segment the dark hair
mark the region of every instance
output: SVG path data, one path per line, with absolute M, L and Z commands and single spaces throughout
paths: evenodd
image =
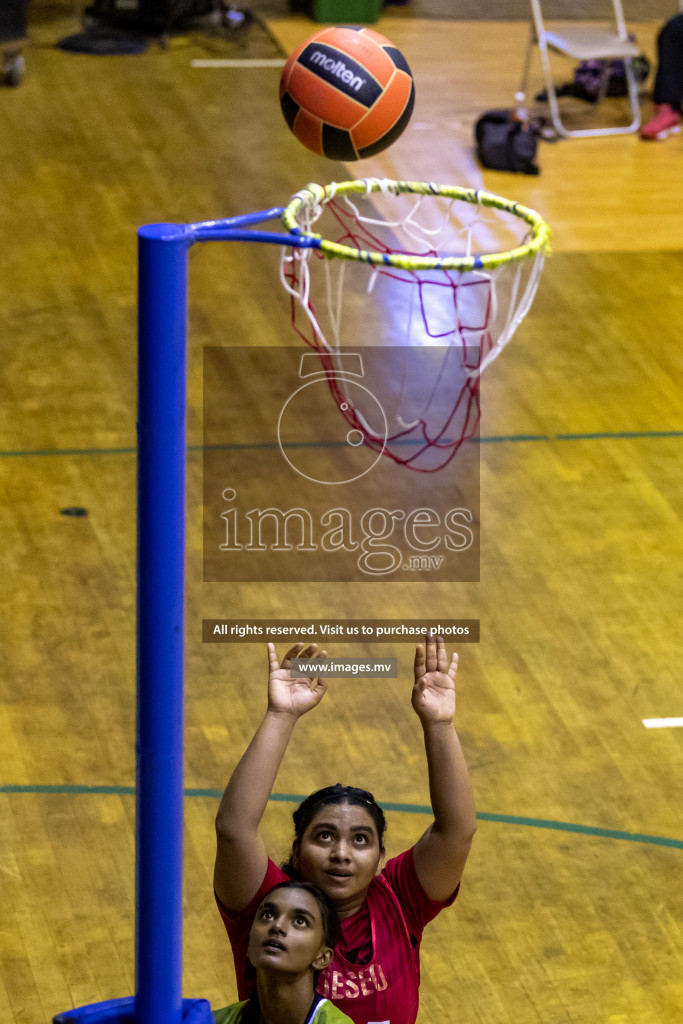
M 342 940 L 341 924 L 336 909 L 327 895 L 321 889 L 310 883 L 291 879 L 277 884 L 262 898 L 261 903 L 268 899 L 273 893 L 280 889 L 299 889 L 311 893 L 316 900 L 320 910 L 322 924 L 323 938 L 326 945 L 333 948 Z
M 377 831 L 380 849 L 384 849 L 384 837 L 386 830 L 386 821 L 384 813 L 369 791 L 337 783 L 314 792 L 301 803 L 293 813 L 295 839 L 300 841 L 313 818 L 322 807 L 334 804 L 348 804 L 364 808 L 370 815 Z M 293 865 L 293 859 L 291 853 L 288 861 L 282 865 L 282 870 L 293 879 L 299 879 L 300 875 Z

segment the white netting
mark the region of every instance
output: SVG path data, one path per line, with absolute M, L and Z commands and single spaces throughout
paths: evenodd
M 375 265 L 366 261 L 332 258 L 319 250 L 294 247 L 282 250 L 281 279 L 292 300 L 292 326 L 299 336 L 320 355 L 320 372 L 326 375 L 334 401 L 352 429 L 360 431 L 366 445 L 413 469 L 431 473 L 450 461 L 464 441 L 476 435 L 480 416 L 479 381 L 482 372 L 504 348 L 531 306 L 543 263 L 543 247 L 489 269 L 410 269 L 413 257 L 468 257 L 517 249 L 526 244 L 532 230 L 516 213 L 438 195 L 397 195 L 387 182 L 372 194 L 334 196 L 335 186 L 328 186 L 324 201 L 303 206 L 296 219 L 301 229 L 352 249 L 387 256 L 401 254 L 403 266 Z M 365 381 L 380 401 L 386 420 L 379 425 L 357 400 L 358 388 L 350 388 L 343 364 L 344 352 L 362 352 L 366 345 L 388 349 L 379 379 Z

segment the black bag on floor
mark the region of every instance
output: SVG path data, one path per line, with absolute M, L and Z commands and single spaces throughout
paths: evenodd
M 539 168 L 534 162 L 538 141 L 536 133 L 529 125 L 515 119 L 512 110 L 489 110 L 476 121 L 474 130 L 477 158 L 483 166 L 491 169 L 535 175 L 539 174 Z

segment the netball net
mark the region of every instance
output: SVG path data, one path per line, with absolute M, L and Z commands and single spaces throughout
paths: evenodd
M 549 244 L 549 228 L 538 214 L 521 205 L 482 191 L 420 183 L 366 179 L 323 186 L 311 185 L 294 196 L 282 219 L 290 234 L 319 238 L 316 247 L 283 247 L 280 278 L 291 299 L 292 326 L 299 337 L 319 354 L 321 371 L 327 377 L 332 397 L 351 429 L 361 431 L 365 444 L 413 470 L 432 473 L 448 463 L 464 442 L 476 435 L 480 417 L 480 375 L 500 354 L 531 307 Z M 378 380 L 365 381 L 384 411 L 381 426 L 358 402 L 359 389 L 349 389 L 340 356 L 370 346 L 387 346 L 386 365 Z

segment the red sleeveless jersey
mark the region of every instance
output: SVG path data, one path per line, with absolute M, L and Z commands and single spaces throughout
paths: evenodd
M 351 917 L 342 921 L 343 942 L 336 947 L 332 963 L 318 976 L 317 991 L 329 999 L 357 1024 L 414 1024 L 419 1006 L 419 951 L 422 932 L 426 924 L 455 899 L 457 891 L 445 902 L 434 902 L 427 897 L 417 877 L 411 849 L 388 861 L 382 873 L 371 882 L 364 907 Z M 265 876 L 257 894 L 246 909 L 236 915 L 217 903 L 232 946 L 240 1000 L 248 998 L 255 986 L 255 973 L 247 959 L 249 933 L 255 912 L 266 893 L 275 885 L 289 878 L 284 872 L 269 860 Z

